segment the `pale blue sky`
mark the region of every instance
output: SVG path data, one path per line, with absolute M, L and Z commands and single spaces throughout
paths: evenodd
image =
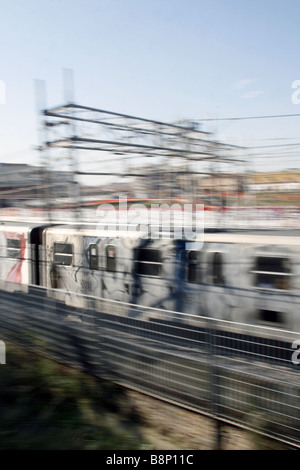
M 300 79 L 300 0 L 50 0 L 0 0 L 0 79 L 6 83 L 6 104 L 0 104 L 0 161 L 36 163 L 39 155 L 33 149 L 38 143 L 34 79 L 46 80 L 47 106 L 54 106 L 64 101 L 62 78 L 62 68 L 72 69 L 74 74 L 75 98 L 79 103 L 113 111 L 166 121 L 218 117 L 300 113 L 300 106 L 292 103 L 292 82 Z M 300 118 L 287 119 L 214 123 L 210 126 L 216 129 L 218 138 L 234 143 L 253 142 L 265 138 L 300 138 Z M 293 156 L 287 165 L 295 167 L 299 165 L 297 158 Z

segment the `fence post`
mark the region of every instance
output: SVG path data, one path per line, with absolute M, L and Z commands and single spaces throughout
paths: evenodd
M 208 342 L 208 348 L 209 358 L 208 363 L 210 366 L 209 372 L 209 376 L 211 395 L 211 411 L 216 423 L 216 441 L 215 446 L 216 450 L 222 450 L 222 424 L 219 418 L 219 410 L 220 406 L 219 397 L 219 369 L 217 353 L 217 344 L 216 340 L 217 336 L 216 334 L 217 328 L 216 321 L 211 318 L 207 318 L 208 329 L 207 327 L 208 335 L 207 334 Z

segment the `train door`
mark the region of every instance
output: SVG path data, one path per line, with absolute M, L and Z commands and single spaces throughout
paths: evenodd
M 98 237 L 83 236 L 83 241 L 84 261 L 80 276 L 81 293 L 97 297 L 101 297 L 101 283 L 102 273 L 100 265 L 100 258 L 98 242 L 100 241 Z
M 75 252 L 73 243 L 69 242 L 59 242 L 55 241 L 52 248 L 52 261 L 50 269 L 50 275 L 51 287 L 61 289 L 65 291 L 72 292 L 76 292 L 78 290 L 74 275 L 74 269 L 76 269 L 75 256 Z
M 64 302 L 69 305 L 82 306 L 82 303 L 76 294 L 80 294 L 80 280 L 79 271 L 82 264 L 82 237 L 72 230 L 67 231 L 63 229 L 50 228 L 43 231 L 43 247 L 45 254 L 43 263 L 45 267 L 44 269 L 43 282 L 47 288 L 51 288 L 48 292 L 48 296 Z
M 239 304 L 238 296 L 236 296 L 234 281 L 234 262 L 233 255 L 228 247 L 224 245 L 209 247 L 205 253 L 206 263 L 205 262 L 206 267 L 205 292 L 204 296 L 205 300 L 205 314 L 211 317 L 231 321 L 236 321 Z
M 181 286 L 179 295 L 180 303 L 178 301 L 178 310 L 187 313 L 195 315 L 204 315 L 203 300 L 203 252 L 195 246 L 189 246 L 190 244 L 186 246 L 181 258 L 180 267 L 181 265 L 181 273 L 178 277 L 178 285 Z
M 43 244 L 43 236 L 44 230 L 49 226 L 38 226 L 32 228 L 30 232 L 31 261 L 31 283 L 37 285 L 43 286 L 45 281 L 44 282 L 45 268 L 45 252 Z
M 175 310 L 176 302 L 176 292 L 178 288 L 175 282 L 176 248 L 173 240 L 154 240 L 149 239 L 142 240 L 139 246 L 135 248 L 134 253 L 134 267 L 133 265 L 134 281 L 133 302 L 142 305 L 162 309 L 171 310 Z
M 106 238 L 101 241 L 98 246 L 98 250 L 100 251 L 100 263 L 102 275 L 100 286 L 100 296 L 107 299 L 124 302 L 129 302 L 131 297 L 133 277 L 132 274 L 132 243 L 130 239 L 119 237 L 121 238 Z
M 254 289 L 252 317 L 254 323 L 274 327 L 289 328 L 293 329 L 294 319 L 294 314 L 299 311 L 299 302 L 294 290 L 295 284 L 295 266 L 293 262 L 296 257 L 290 248 L 280 249 L 274 249 L 274 247 L 258 247 L 253 258 L 252 268 L 250 272 L 251 279 L 251 283 Z
M 120 269 L 118 261 L 119 256 L 121 255 L 118 250 L 116 245 L 115 240 L 106 240 L 105 244 L 102 247 L 103 270 L 103 274 L 101 284 L 102 297 L 108 299 L 112 300 L 123 301 L 123 290 L 120 284 Z

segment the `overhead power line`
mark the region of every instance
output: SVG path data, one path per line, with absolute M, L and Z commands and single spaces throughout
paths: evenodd
M 300 145 L 300 143 L 291 143 L 287 144 L 276 144 L 272 145 L 256 146 L 247 147 L 247 149 L 258 149 L 271 148 L 294 147 L 299 147 Z
M 286 114 L 270 115 L 250 116 L 233 117 L 217 118 L 209 118 L 197 119 L 193 119 L 193 121 L 199 122 L 218 121 L 232 121 L 245 120 L 264 119 L 285 118 L 296 117 L 300 117 L 300 113 L 295 113 L 293 114 Z

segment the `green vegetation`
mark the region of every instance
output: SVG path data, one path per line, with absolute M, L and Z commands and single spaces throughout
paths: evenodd
M 139 431 L 139 418 L 125 391 L 120 387 L 74 370 L 42 357 L 29 352 L 18 346 L 6 344 L 7 348 L 7 364 L 0 367 L 0 450 L 46 449 L 71 450 L 77 449 L 84 450 L 138 449 L 142 448 L 143 444 Z

